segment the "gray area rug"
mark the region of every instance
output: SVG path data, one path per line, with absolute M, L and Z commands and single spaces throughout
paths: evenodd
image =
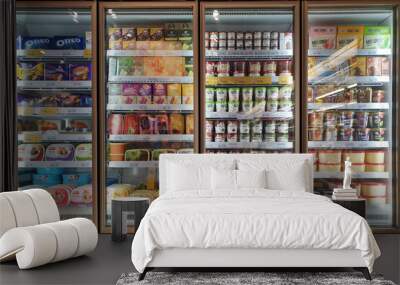
M 134 273 L 122 274 L 116 285 L 134 285 L 138 284 L 142 285 L 151 284 L 164 285 L 162 284 L 180 285 L 191 284 L 234 285 L 258 284 L 277 285 L 317 284 L 332 285 L 356 285 L 360 284 L 389 285 L 396 285 L 391 281 L 385 280 L 380 276 L 373 275 L 373 281 L 366 280 L 361 273 L 357 272 L 276 272 L 187 272 L 148 272 L 144 280 L 138 282 L 138 273 Z

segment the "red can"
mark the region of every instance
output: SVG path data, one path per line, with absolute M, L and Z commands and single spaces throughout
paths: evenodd
M 245 76 L 245 62 L 243 61 L 235 61 L 237 62 L 233 62 L 233 75 L 236 77 L 240 77 Z
M 228 61 L 219 61 L 217 65 L 217 75 L 218 77 L 222 77 L 229 76 L 230 66 Z
M 266 74 L 275 75 L 276 73 L 276 62 L 272 60 L 268 60 L 263 62 L 263 66 L 262 71 L 263 69 L 263 75 L 268 75 Z
M 208 61 L 206 63 L 206 76 L 211 77 L 215 76 L 217 74 L 217 70 L 216 69 L 217 65 L 216 62 Z
M 252 61 L 254 62 L 249 62 L 249 76 L 260 76 L 261 74 L 261 63 L 257 61 Z
M 385 100 L 385 94 L 384 90 L 375 90 L 374 92 L 373 90 L 372 98 L 372 102 L 379 103 L 384 102 Z

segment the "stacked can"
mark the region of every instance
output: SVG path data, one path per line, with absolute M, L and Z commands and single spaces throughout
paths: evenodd
M 270 50 L 278 50 L 279 48 L 279 33 L 277 32 L 271 32 L 270 35 Z
M 249 112 L 252 110 L 253 106 L 253 87 L 245 87 L 243 88 L 242 89 L 242 102 L 241 106 L 242 112 Z
M 270 112 L 276 112 L 278 109 L 279 89 L 278 87 L 277 87 L 269 87 L 267 90 L 267 111 Z
M 218 49 L 221 50 L 226 50 L 227 46 L 227 32 L 218 32 Z
M 211 142 L 213 141 L 214 131 L 214 122 L 210 120 L 206 120 L 205 125 L 206 129 L 206 133 L 205 140 L 207 142 Z
M 206 111 L 209 112 L 214 112 L 215 110 L 215 89 L 213 88 L 206 88 L 205 92 L 206 96 Z
M 253 37 L 253 44 L 254 50 L 261 50 L 262 46 L 262 32 L 254 32 Z
M 264 122 L 264 136 L 263 141 L 266 142 L 275 142 L 276 140 L 276 124 L 275 120 L 267 120 L 265 121 Z
M 250 122 L 247 120 L 241 120 L 240 123 L 240 142 L 249 142 L 250 140 Z
M 262 132 L 263 128 L 262 121 L 260 120 L 253 120 L 251 126 L 251 141 L 254 142 L 261 142 L 262 140 Z
M 236 49 L 239 50 L 243 50 L 244 48 L 244 33 L 242 32 L 236 32 Z
M 210 34 L 209 32 L 205 32 L 205 49 L 210 49 Z
M 262 68 L 263 76 L 275 76 L 277 71 L 277 65 L 276 61 L 272 60 L 267 60 L 262 63 Z
M 227 32 L 227 50 L 235 50 L 236 44 L 236 33 L 234 32 Z
M 288 142 L 289 138 L 289 121 L 283 120 L 276 122 L 276 130 L 277 134 L 276 141 L 279 142 Z
M 245 50 L 249 50 L 253 49 L 253 33 L 251 32 L 245 32 L 244 35 L 244 48 Z
M 228 91 L 228 100 L 229 98 L 228 107 L 228 112 L 236 113 L 239 112 L 239 99 L 240 89 L 236 87 L 232 88 L 229 88 Z
M 278 103 L 279 111 L 287 111 L 287 112 L 292 110 L 292 99 L 291 101 L 292 93 L 292 87 L 290 86 L 284 86 L 279 89 L 279 93 L 278 98 L 279 102 Z
M 264 87 L 256 87 L 255 90 L 255 107 L 260 110 L 265 111 L 266 109 L 266 101 L 267 103 L 266 96 L 266 88 Z
M 217 50 L 218 48 L 218 32 L 209 32 L 209 48 L 212 50 Z
M 238 140 L 238 121 L 234 121 L 232 120 L 227 122 L 227 141 L 230 142 L 237 142 Z
M 267 32 L 267 31 L 262 33 L 262 49 L 267 50 L 271 49 L 270 48 L 270 42 L 271 32 Z
M 216 102 L 215 104 L 216 108 L 216 112 L 226 112 L 227 108 L 227 96 L 228 98 L 227 89 L 225 88 L 216 88 Z
M 214 122 L 215 134 L 215 142 L 225 142 L 226 140 L 226 124 L 224 120 L 218 120 Z

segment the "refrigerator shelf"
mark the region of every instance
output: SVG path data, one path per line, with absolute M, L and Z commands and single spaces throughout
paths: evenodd
M 364 85 L 377 85 L 390 82 L 390 77 L 388 76 L 348 76 L 344 77 L 340 76 L 335 77 L 331 76 L 326 76 L 328 77 L 319 77 L 309 80 L 309 84 L 315 85 L 322 84 L 327 84 L 346 85 L 357 84 Z
M 132 142 L 192 142 L 194 136 L 190 134 L 162 134 L 158 135 L 109 135 L 109 141 L 113 141 Z
M 240 77 L 235 77 L 231 76 L 227 77 L 206 77 L 206 85 L 272 85 L 276 84 L 283 85 L 289 85 L 293 84 L 293 76 L 288 74 L 284 74 L 286 75 L 282 75 L 276 76 L 274 75 L 270 76 L 266 76 L 252 77 L 248 76 Z
M 389 177 L 389 173 L 387 172 L 362 172 L 358 173 L 353 173 L 352 176 L 353 179 L 388 179 Z M 322 178 L 328 179 L 330 178 L 335 179 L 339 179 L 343 178 L 343 172 L 322 172 L 316 171 L 318 172 L 314 172 L 314 178 L 319 179 L 324 179 Z
M 108 80 L 110 84 L 111 83 L 193 83 L 193 77 L 189 76 L 110 76 Z
M 247 58 L 252 59 L 275 58 L 290 58 L 294 55 L 292 50 L 206 50 L 206 59 L 216 58 L 237 59 Z
M 308 110 L 362 110 L 387 110 L 390 108 L 389 103 L 308 103 Z
M 356 53 L 356 56 L 378 56 L 391 55 L 393 51 L 389 48 L 390 49 L 358 49 Z M 309 49 L 308 54 L 308 56 L 329 56 L 338 51 L 339 50 L 333 49 Z
M 193 55 L 193 51 L 191 50 L 107 50 L 107 56 L 111 57 L 119 57 L 138 56 L 136 57 L 143 56 L 163 56 L 184 57 L 192 57 Z
M 193 105 L 189 104 L 108 104 L 107 106 L 107 110 L 114 111 L 193 111 Z
M 135 168 L 133 167 L 141 168 L 145 168 L 158 167 L 158 161 L 109 161 L 108 163 L 108 167 L 111 168 Z
M 206 149 L 262 149 L 266 150 L 291 149 L 293 148 L 293 143 L 291 142 L 206 142 Z
M 61 58 L 65 59 L 70 58 L 76 60 L 76 59 L 83 60 L 90 60 L 92 55 L 91 54 L 91 50 L 87 49 L 83 50 L 74 50 L 70 49 L 62 50 L 49 50 L 35 49 L 27 50 L 23 49 L 19 49 L 15 52 L 17 53 L 17 58 L 21 60 L 25 60 L 39 59 L 43 60 L 44 59 L 56 59 Z
M 44 167 L 49 168 L 47 167 L 64 168 L 91 168 L 92 166 L 92 161 L 18 161 L 18 167 L 21 168 L 39 168 Z
M 54 142 L 64 142 L 68 141 L 77 142 L 91 142 L 92 140 L 92 134 L 90 133 L 75 133 L 69 134 L 54 132 L 48 131 L 50 132 L 25 132 L 18 134 L 18 141 L 27 142 L 41 142 L 45 141 Z
M 18 107 L 17 110 L 18 116 L 81 116 L 91 116 L 92 111 L 92 107 Z
M 239 113 L 221 112 L 207 112 L 206 114 L 206 118 L 209 119 L 230 119 L 245 120 L 261 118 L 265 118 L 286 119 L 292 119 L 293 117 L 293 113 L 291 112 L 265 112 L 257 114 L 258 113 L 252 113 L 248 114 L 240 112 Z
M 17 82 L 17 86 L 18 88 L 29 89 L 90 89 L 91 87 L 91 81 L 51 81 L 39 80 L 35 81 L 25 80 L 18 80 Z
M 316 148 L 337 149 L 372 149 L 385 148 L 389 148 L 389 142 L 387 141 L 309 141 L 308 144 L 308 148 Z

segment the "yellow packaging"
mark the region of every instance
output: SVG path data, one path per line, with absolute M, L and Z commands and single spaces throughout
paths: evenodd
M 194 96 L 194 88 L 193 84 L 182 84 L 182 96 Z
M 136 49 L 136 29 L 132 27 L 130 28 L 122 28 L 122 49 L 127 50 L 132 50 Z
M 171 84 L 168 84 L 167 87 L 167 96 L 181 96 L 182 94 L 181 90 L 182 90 L 181 84 L 175 83 Z
M 337 48 L 339 49 L 349 44 L 354 40 L 356 40 L 358 48 L 363 48 L 364 27 L 363 25 L 355 26 L 349 26 L 345 25 L 347 26 L 338 26 L 337 35 Z
M 350 59 L 350 75 L 353 76 L 365 76 L 366 74 L 366 65 L 367 65 L 366 61 L 366 57 L 362 56 L 364 57 L 359 56 L 361 57 L 354 57 Z
M 185 120 L 183 115 L 178 113 L 173 113 L 169 116 L 171 133 L 174 134 L 184 134 L 185 130 Z
M 194 132 L 194 115 L 192 114 L 189 114 L 185 115 L 185 128 L 186 134 L 193 134 Z
M 195 97 L 191 96 L 182 96 L 182 104 L 187 104 L 192 105 L 193 103 L 193 98 Z
M 108 28 L 109 47 L 107 48 L 114 50 L 118 50 L 122 49 L 122 32 L 121 28 Z
M 144 76 L 184 76 L 184 57 L 166 57 L 152 56 L 150 57 L 144 57 Z

